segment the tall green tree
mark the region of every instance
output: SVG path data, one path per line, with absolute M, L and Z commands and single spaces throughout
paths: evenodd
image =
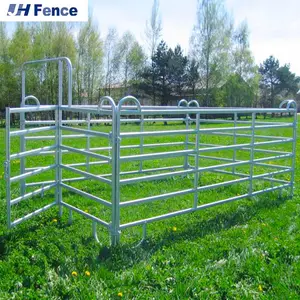
M 148 47 L 149 53 L 151 59 L 154 55 L 162 35 L 162 27 L 161 16 L 159 10 L 159 0 L 154 0 L 153 2 L 150 20 L 149 19 L 146 23 L 146 27 L 145 31 L 146 41 Z
M 264 92 L 263 94 L 264 98 L 264 102 L 263 100 L 264 105 L 269 105 L 274 108 L 275 96 L 277 91 L 277 87 L 278 87 L 280 82 L 278 77 L 279 61 L 272 56 L 271 56 L 265 60 L 259 67 L 259 71 L 261 75 L 261 88 Z
M 0 109 L 3 110 L 7 106 L 13 106 L 20 103 L 18 103 L 20 98 L 16 98 L 17 94 L 16 92 L 17 88 L 17 79 L 14 74 L 13 65 L 11 61 L 9 53 L 10 43 L 5 23 L 0 22 L 0 88 Z
M 247 21 L 243 21 L 233 33 L 233 47 L 232 51 L 233 61 L 233 72 L 237 74 L 241 77 L 246 81 L 250 78 L 253 77 L 255 72 L 257 71 L 256 68 L 249 44 L 249 31 Z
M 101 85 L 102 76 L 101 76 L 103 65 L 103 45 L 97 25 L 94 23 L 92 18 L 90 17 L 87 23 L 84 23 L 80 28 L 76 43 L 76 78 L 75 82 L 76 88 L 76 94 L 77 100 L 79 104 L 83 103 L 83 99 L 88 104 L 91 104 L 97 100 L 99 93 L 99 89 Z
M 187 65 L 188 61 L 186 56 L 183 55 L 183 52 L 180 46 L 176 46 L 174 50 L 168 47 L 164 41 L 161 41 L 153 57 L 153 61 L 151 66 L 147 66 L 143 75 L 144 80 L 142 84 L 142 88 L 148 95 L 152 96 L 152 91 L 155 90 L 155 96 L 159 101 L 159 105 L 168 105 L 173 98 L 182 97 L 187 85 L 188 76 L 187 73 Z
M 272 56 L 269 56 L 260 66 L 259 71 L 261 75 L 260 85 L 262 97 L 261 96 L 261 101 L 264 106 L 269 106 L 274 107 L 277 98 L 279 102 L 283 98 L 288 96 L 295 97 L 298 89 L 299 88 L 300 78 L 290 71 L 290 67 L 287 63 L 283 66 L 280 66 L 279 61 Z
M 120 61 L 119 52 L 117 48 L 118 42 L 118 34 L 116 29 L 114 28 L 109 28 L 104 44 L 104 68 L 105 72 L 104 77 L 105 77 L 104 92 L 107 95 L 111 95 L 111 93 L 113 85 L 117 83 L 117 80 L 120 68 Z
M 203 102 L 204 107 L 213 105 L 213 90 L 219 87 L 223 83 L 225 82 L 229 72 L 230 62 L 229 52 L 231 45 L 232 25 L 232 21 L 226 10 L 222 0 L 198 0 L 197 19 L 191 38 L 191 55 L 199 64 L 200 83 L 202 88 L 204 101 Z
M 169 63 L 168 63 L 170 75 L 170 79 L 172 87 L 174 93 L 180 97 L 184 96 L 183 95 L 184 90 L 187 84 L 187 65 L 188 61 L 187 57 L 183 55 L 183 52 L 180 46 L 181 45 L 177 45 L 174 50 L 170 49 L 169 58 Z
M 195 100 L 196 96 L 196 91 L 197 85 L 199 81 L 199 75 L 198 68 L 199 70 L 199 65 L 194 58 L 193 58 L 188 61 L 187 70 L 187 88 L 189 88 L 191 90 L 192 96 Z

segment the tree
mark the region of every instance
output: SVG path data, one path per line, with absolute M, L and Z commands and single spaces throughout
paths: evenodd
M 115 28 L 109 28 L 104 44 L 104 57 L 105 79 L 105 94 L 110 95 L 111 95 L 111 88 L 113 84 L 114 84 L 118 74 L 120 66 L 120 60 L 118 56 L 117 49 L 118 34 Z
M 280 98 L 277 100 L 282 100 L 283 97 L 290 96 L 295 97 L 300 82 L 300 78 L 290 71 L 290 66 L 286 64 L 280 67 L 279 61 L 272 56 L 269 56 L 260 66 L 259 71 L 261 75 L 260 85 L 262 97 L 261 101 L 264 106 L 271 105 L 269 106 L 274 107 L 276 98 Z
M 145 31 L 146 41 L 148 48 L 150 60 L 151 60 L 150 65 L 152 69 L 153 70 L 147 70 L 148 75 L 152 74 L 151 82 L 152 98 L 154 105 L 156 104 L 155 78 L 155 66 L 153 60 L 156 51 L 158 46 L 158 44 L 161 38 L 162 32 L 161 17 L 159 11 L 159 0 L 154 0 L 153 3 L 150 21 L 146 21 L 146 29 Z
M 271 56 L 263 62 L 264 63 L 260 65 L 259 70 L 259 71 L 261 75 L 261 88 L 266 91 L 265 95 L 265 99 L 264 103 L 269 102 L 271 107 L 274 107 L 274 104 L 276 92 L 276 88 L 278 87 L 279 83 L 278 72 L 277 74 L 279 67 L 279 61 L 272 56 Z
M 168 64 L 170 75 L 170 79 L 172 87 L 174 93 L 179 96 L 182 97 L 184 88 L 186 87 L 187 83 L 187 72 L 186 70 L 188 61 L 187 57 L 183 55 L 183 52 L 180 46 L 181 45 L 177 45 L 174 50 L 170 49 L 171 53 L 170 51 L 169 58 L 170 60 Z
M 170 75 L 169 65 L 170 57 L 172 54 L 170 49 L 168 49 L 167 44 L 163 41 L 161 41 L 153 58 L 154 70 L 155 68 L 157 76 L 156 87 L 157 91 L 161 100 L 161 105 L 167 105 L 168 103 L 170 92 L 171 88 L 169 82 L 169 73 Z
M 138 94 L 138 88 L 142 79 L 142 72 L 145 65 L 146 60 L 146 56 L 141 45 L 136 41 L 135 41 L 132 46 L 129 53 L 129 83 L 134 90 L 135 90 L 135 94 Z
M 300 78 L 290 71 L 290 66 L 289 64 L 285 64 L 285 65 L 281 67 L 277 70 L 277 74 L 279 82 L 278 88 L 283 97 L 290 95 L 294 96 L 296 95 L 299 88 Z
M 222 0 L 198 0 L 197 21 L 191 37 L 191 55 L 199 64 L 199 71 L 202 88 L 204 95 L 204 106 L 208 106 L 212 105 L 212 98 L 213 90 L 219 87 L 222 82 L 225 82 L 229 72 L 229 53 L 231 41 L 232 27 L 232 21 L 225 9 Z
M 196 95 L 196 87 L 199 80 L 199 75 L 198 68 L 199 70 L 199 65 L 193 57 L 192 59 L 188 61 L 187 70 L 187 87 L 191 90 L 193 98 L 195 99 Z
M 183 55 L 182 49 L 178 44 L 173 51 L 165 42 L 161 41 L 153 57 L 152 65 L 145 68 L 143 75 L 144 80 L 141 87 L 149 96 L 155 90 L 155 97 L 159 99 L 161 105 L 168 105 L 172 97 L 182 97 L 184 91 L 187 86 L 187 57 Z
M 102 63 L 103 53 L 103 46 L 97 26 L 94 23 L 91 16 L 86 24 L 85 22 L 80 29 L 78 36 L 76 45 L 77 49 L 76 66 L 76 86 L 78 103 L 81 104 L 84 97 L 88 99 L 88 105 L 96 101 L 98 97 L 98 92 L 101 82 Z
M 237 74 L 241 77 L 246 81 L 254 76 L 256 69 L 253 56 L 249 47 L 249 31 L 247 21 L 243 21 L 238 27 L 235 31 L 233 35 L 233 49 L 232 53 L 233 59 L 233 72 Z
M 162 28 L 161 21 L 161 17 L 159 11 L 159 0 L 154 0 L 152 8 L 151 17 L 150 21 L 146 21 L 146 27 L 145 34 L 150 55 L 151 60 L 154 55 L 161 37 Z
M 13 65 L 10 59 L 9 53 L 10 41 L 8 37 L 7 30 L 5 23 L 0 22 L 0 88 L 0 109 L 3 110 L 7 105 L 11 106 L 19 104 L 19 98 L 16 93 L 17 89 L 17 80 L 14 74 Z
M 120 64 L 122 75 L 123 86 L 125 90 L 125 94 L 126 93 L 128 86 L 129 75 L 131 62 L 130 56 L 131 50 L 135 41 L 135 39 L 133 35 L 128 31 L 123 34 L 118 44 L 118 50 L 119 54 Z
M 250 107 L 254 104 L 255 95 L 254 91 L 250 85 L 237 73 L 233 73 L 228 79 L 224 85 L 216 92 L 217 106 L 237 107 Z

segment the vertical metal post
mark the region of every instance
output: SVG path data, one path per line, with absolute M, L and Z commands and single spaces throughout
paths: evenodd
M 7 225 L 9 229 L 11 226 L 11 200 L 10 181 L 10 108 L 6 108 L 6 152 L 5 171 L 6 191 L 7 211 Z
M 25 72 L 26 71 L 22 70 L 22 93 L 21 106 L 22 108 L 25 104 L 25 96 L 26 90 L 25 92 L 26 86 L 25 88 L 26 82 Z M 23 135 L 21 136 L 20 137 L 20 152 L 25 152 L 26 150 L 26 143 L 25 136 Z M 24 196 L 26 192 L 26 183 L 25 179 L 21 179 L 20 182 L 20 188 L 21 196 Z M 24 157 L 23 156 L 20 160 L 20 173 L 21 175 L 25 173 L 26 158 Z M 23 130 L 25 129 L 25 114 L 26 113 L 22 112 L 20 114 L 20 129 Z
M 249 196 L 252 196 L 253 188 L 253 181 L 254 165 L 253 160 L 254 162 L 254 155 L 255 131 L 255 123 L 256 113 L 252 113 L 252 117 L 251 128 L 252 132 L 251 133 L 251 139 L 250 162 L 250 167 L 249 184 Z
M 195 164 L 194 183 L 194 190 L 195 188 L 194 195 L 194 208 L 196 209 L 198 205 L 198 194 L 197 187 L 198 189 L 199 171 L 199 151 L 200 133 L 200 113 L 197 113 L 196 116 L 196 130 L 195 149 L 196 152 L 195 157 Z
M 294 186 L 295 174 L 296 156 L 297 135 L 297 107 L 295 103 L 294 119 L 293 122 L 293 141 L 292 158 L 292 164 L 291 181 L 291 191 L 290 196 L 293 197 L 294 193 Z
M 62 136 L 61 128 L 62 122 L 62 110 L 61 110 L 63 94 L 63 62 L 59 60 L 59 92 L 58 99 L 59 101 L 58 106 L 56 112 L 56 166 L 57 164 L 56 173 L 56 185 L 57 183 L 56 192 L 57 196 L 56 197 L 57 204 L 59 207 L 59 216 L 61 217 L 63 212 L 61 203 L 62 201 L 62 190 L 61 186 L 62 178 L 62 171 L 61 167 L 62 163 L 62 150 L 61 152 Z
M 189 168 L 188 155 L 189 154 L 187 154 L 184 159 L 184 169 L 188 169 Z M 186 134 L 185 141 L 185 150 L 188 150 L 189 148 L 189 136 L 190 135 Z M 190 129 L 189 128 L 189 124 L 190 120 L 189 114 L 186 114 L 186 130 Z
M 120 225 L 120 115 L 118 107 L 112 107 L 113 111 L 112 122 L 112 177 L 112 211 L 111 234 L 111 246 L 115 246 L 119 243 L 120 237 L 119 227 Z
M 88 156 L 86 156 L 86 171 L 89 172 L 90 172 L 90 157 Z M 91 123 L 90 125 L 91 117 L 90 113 L 88 113 L 87 116 L 87 129 L 90 130 L 91 128 Z M 86 140 L 86 150 L 89 151 L 90 147 L 90 137 L 91 136 L 87 135 Z
M 140 138 L 140 154 L 143 154 L 144 152 L 143 146 L 144 142 L 144 139 L 142 135 Z M 144 130 L 144 115 L 141 115 L 140 132 L 143 132 Z M 142 172 L 143 166 L 143 161 L 141 160 L 140 162 L 140 166 L 139 171 Z
M 235 146 L 237 141 L 236 130 L 234 130 L 233 135 L 233 142 Z M 234 128 L 238 127 L 237 126 L 237 113 L 234 113 Z M 236 149 L 234 149 L 233 152 L 233 162 L 236 162 Z M 233 174 L 235 174 L 236 169 L 235 165 L 232 169 Z

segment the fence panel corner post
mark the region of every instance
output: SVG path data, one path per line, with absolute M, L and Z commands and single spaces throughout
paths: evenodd
M 26 74 L 24 68 L 22 70 L 22 92 L 21 103 L 21 107 L 25 107 L 26 87 Z M 24 174 L 25 173 L 26 163 L 26 158 L 21 157 L 20 162 L 20 175 Z M 26 150 L 26 143 L 24 135 L 20 136 L 20 152 L 25 152 Z M 25 112 L 21 112 L 20 115 L 20 130 L 24 130 L 25 128 Z M 20 187 L 21 195 L 24 196 L 26 192 L 26 182 L 24 178 L 20 182 Z
M 112 186 L 113 189 L 112 194 L 112 212 L 111 245 L 116 246 L 120 240 L 120 111 L 119 107 L 115 107 L 115 112 L 113 116 L 112 141 L 112 163 L 113 167 L 112 178 L 113 183 Z
M 297 116 L 297 103 L 294 101 L 293 100 L 294 106 L 293 125 L 293 140 L 292 159 L 292 164 L 291 183 L 291 190 L 290 195 L 292 198 L 294 194 L 295 176 L 295 172 L 296 158 L 296 154 L 297 136 L 297 129 L 298 123 Z
M 63 62 L 59 61 L 58 65 L 59 77 L 59 87 L 58 96 L 59 102 L 58 100 L 58 105 L 55 111 L 56 125 L 56 134 L 55 132 L 56 140 L 56 202 L 59 207 L 59 216 L 61 217 L 63 213 L 62 200 L 62 185 L 61 187 L 62 179 L 62 167 L 61 169 L 62 161 L 62 151 L 61 147 L 62 143 L 62 132 L 61 128 L 62 124 L 62 113 L 61 106 L 62 108 L 63 88 Z
M 8 106 L 6 109 L 6 160 L 4 164 L 4 170 L 6 186 L 6 191 L 7 211 L 7 226 L 10 230 L 11 226 L 11 194 L 10 175 L 10 126 L 10 109 Z

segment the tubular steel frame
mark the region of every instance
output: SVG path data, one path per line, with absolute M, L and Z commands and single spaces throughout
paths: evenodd
M 11 228 L 55 206 L 59 206 L 59 213 L 61 217 L 63 206 L 69 210 L 69 219 L 72 223 L 72 211 L 76 212 L 91 220 L 93 236 L 98 241 L 96 224 L 101 224 L 109 230 L 111 237 L 111 245 L 119 244 L 121 230 L 138 225 L 143 225 L 143 240 L 146 234 L 146 225 L 152 222 L 196 211 L 272 191 L 290 188 L 290 195 L 293 196 L 297 131 L 297 109 L 295 100 L 284 100 L 277 109 L 247 108 L 200 108 L 196 100 L 189 101 L 181 100 L 177 107 L 169 106 L 162 107 L 152 106 L 141 106 L 138 100 L 130 95 L 121 99 L 117 106 L 111 97 L 106 96 L 100 99 L 98 107 L 94 105 L 84 106 L 72 105 L 72 64 L 68 58 L 56 58 L 24 63 L 22 74 L 22 99 L 20 108 L 6 108 L 6 152 L 5 171 L 8 227 Z M 44 63 L 58 62 L 59 85 L 58 92 L 58 105 L 42 105 L 35 96 L 26 96 L 25 87 L 25 69 L 28 64 Z M 121 201 L 120 186 L 169 178 L 175 176 L 184 176 L 190 174 L 194 176 L 193 188 L 126 201 Z M 192 207 L 122 224 L 120 222 L 120 208 L 157 201 L 192 194 L 194 198 Z M 97 202 L 111 210 L 111 221 L 107 222 L 64 201 L 62 188 Z M 12 221 L 11 210 L 14 205 L 55 188 L 55 198 L 53 202 L 19 219 Z M 248 193 L 217 201 L 199 205 L 198 194 L 202 191 L 231 185 L 248 181 Z M 111 186 L 112 197 L 109 201 L 69 185 L 68 182 L 81 181 L 91 179 Z M 157 159 L 167 159 L 172 157 L 184 157 L 183 165 L 150 169 L 143 169 L 143 161 Z M 185 123 L 185 130 L 144 131 L 144 123 L 162 122 L 179 121 Z M 237 179 L 207 185 L 199 186 L 199 179 L 202 173 L 207 172 L 236 175 Z M 55 163 L 45 167 L 26 168 L 26 156 L 55 155 Z M 287 113 L 293 114 L 293 123 L 256 121 L 256 114 Z M 268 136 L 254 133 L 258 129 L 293 128 L 292 137 Z M 182 142 L 144 144 L 144 137 L 173 136 L 180 135 L 185 138 Z M 233 137 L 233 144 L 223 145 L 201 143 L 201 137 L 206 135 Z M 55 120 L 26 121 L 26 113 L 46 112 L 55 111 Z M 26 182 L 26 178 L 55 169 L 55 179 L 41 182 Z M 26 140 L 54 140 L 54 145 L 26 151 Z M 85 158 L 84 162 L 64 164 L 62 158 L 65 153 L 82 154 Z M 65 62 L 68 72 L 68 105 L 63 105 L 63 66 Z M 85 150 L 64 145 L 65 138 L 72 139 L 86 139 Z M 111 174 L 91 174 L 90 169 L 91 165 L 111 165 Z M 288 152 L 258 148 L 259 146 L 278 145 L 292 143 L 292 151 Z M 162 146 L 181 146 L 182 150 L 144 154 L 145 149 L 156 149 Z M 252 181 L 256 179 L 263 179 L 272 183 L 272 187 L 254 191 Z M 111 145 L 107 147 L 91 148 L 90 141 L 92 137 L 105 139 Z M 112 128 L 110 133 L 91 130 L 91 124 L 111 123 Z M 139 162 L 137 171 L 121 172 L 121 163 L 134 161 Z M 121 132 L 121 123 L 140 123 L 138 132 Z M 11 131 L 10 124 L 11 114 L 20 114 L 20 130 Z M 207 155 L 206 153 L 233 149 L 232 159 Z M 74 120 L 63 119 L 62 112 L 86 114 L 86 119 Z M 11 137 L 20 137 L 20 153 L 11 154 Z M 11 161 L 20 159 L 20 174 L 11 178 Z M 14 181 L 20 183 L 20 196 L 11 200 L 11 185 Z M 226 120 L 201 118 L 202 115 L 218 115 L 225 114 L 232 116 L 232 121 Z M 275 171 L 254 175 L 254 166 L 268 166 Z M 223 164 L 201 167 L 199 158 L 218 161 Z M 291 158 L 291 166 L 269 164 L 265 162 Z M 121 149 L 139 149 L 140 155 L 121 156 Z M 232 124 L 232 127 L 201 128 L 204 123 L 218 124 L 225 123 Z M 122 146 L 121 141 L 130 138 L 140 138 L 140 144 Z M 237 160 L 237 150 L 250 152 L 250 160 Z M 249 165 L 249 174 L 238 173 L 236 167 Z M 81 176 L 63 179 L 63 169 Z M 250 143 L 236 144 L 239 137 L 250 137 Z M 276 175 L 290 173 L 290 181 L 275 178 Z M 251 114 L 251 121 L 241 121 L 238 116 Z M 273 156 L 255 158 L 255 153 L 265 153 Z M 47 131 L 55 132 L 53 135 L 30 135 Z M 26 188 L 40 186 L 36 191 L 26 193 Z M 108 155 L 98 154 L 99 149 L 109 151 Z M 87 130 L 71 126 L 85 124 Z M 194 157 L 194 166 L 189 164 L 189 157 Z M 135 177 L 122 179 L 122 175 L 134 175 Z M 27 105 L 27 100 L 33 100 L 36 105 Z M 191 142 L 190 137 L 195 135 L 195 142 Z M 249 130 L 251 134 L 238 133 Z M 191 123 L 195 123 L 195 129 L 191 128 Z M 73 134 L 62 134 L 68 130 Z M 77 167 L 87 167 L 84 171 Z M 89 161 L 95 157 L 98 161 Z M 104 117 L 95 119 L 91 116 Z M 230 167 L 231 171 L 223 170 Z M 133 115 L 136 118 L 126 118 Z

